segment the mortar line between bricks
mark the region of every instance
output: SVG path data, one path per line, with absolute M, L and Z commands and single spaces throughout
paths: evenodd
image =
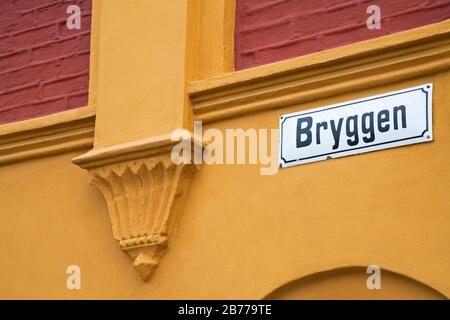
M 349 7 L 356 6 L 362 2 L 361 0 L 355 0 L 355 1 L 337 5 L 331 6 L 326 8 L 322 8 L 309 11 L 304 14 L 294 16 L 282 17 L 268 23 L 264 26 L 270 27 L 285 23 L 290 21 L 293 17 L 297 18 L 303 18 L 314 15 L 322 13 L 326 13 L 332 11 Z M 261 25 L 258 25 L 253 27 L 245 28 L 240 29 L 240 31 L 245 32 L 250 32 L 257 31 Z M 363 2 L 369 2 L 373 0 L 363 0 Z M 244 18 L 245 20 L 245 15 Z
M 39 44 L 27 47 L 20 48 L 19 50 L 16 50 L 2 54 L 0 54 L 0 59 L 5 57 L 29 50 L 34 50 L 39 48 L 44 47 L 50 44 L 58 43 L 76 38 L 80 36 L 88 35 L 92 32 L 90 30 L 88 31 L 83 31 L 85 32 L 75 34 L 70 36 L 57 39 L 55 39 L 52 41 L 43 42 Z
M 48 27 L 54 25 L 56 25 L 55 26 L 67 21 L 67 18 L 62 18 L 60 19 L 51 21 L 51 22 L 40 24 L 38 24 L 34 26 L 29 28 L 16 31 L 7 33 L 5 35 L 17 36 L 18 35 L 32 31 Z M 81 18 L 86 17 L 91 17 L 91 14 L 83 14 L 82 13 Z
M 311 35 L 304 36 L 283 41 L 269 45 L 247 50 L 243 50 L 240 54 L 244 55 L 248 55 L 259 51 L 263 51 L 283 47 L 289 45 L 294 44 L 301 41 L 312 39 L 319 37 L 323 35 L 337 34 L 347 30 L 356 29 L 366 25 L 366 22 L 360 23 L 355 23 L 351 25 L 347 25 L 342 27 L 335 28 L 315 33 Z M 388 20 L 400 15 L 405 14 L 417 12 L 421 11 L 424 7 L 415 7 L 417 8 L 407 10 L 387 16 L 381 18 L 382 21 Z M 434 6 L 427 6 L 432 9 L 438 8 L 442 6 L 448 6 L 448 4 L 441 3 Z
M 27 89 L 41 85 L 45 86 L 51 83 L 62 81 L 74 78 L 85 75 L 89 75 L 89 70 L 85 70 L 81 72 L 65 75 L 59 78 L 55 78 L 50 80 L 46 80 L 38 82 L 35 82 L 31 84 L 27 84 L 20 86 L 14 87 L 0 92 L 0 95 L 8 94 L 10 93 Z
M 78 91 L 73 93 L 67 94 L 63 94 L 56 96 L 42 99 L 38 100 L 34 100 L 29 102 L 15 105 L 11 106 L 6 106 L 8 107 L 2 108 L 0 106 L 0 112 L 3 112 L 8 111 L 12 109 L 20 108 L 26 106 L 39 104 L 49 102 L 56 101 L 64 98 L 76 96 L 78 95 L 89 94 L 89 90 L 85 90 L 81 91 Z
M 240 28 L 239 31 L 243 33 L 249 33 L 257 31 L 263 29 L 270 28 L 275 26 L 282 25 L 287 23 L 293 19 L 297 19 L 304 18 L 309 16 L 313 16 L 314 14 L 331 12 L 330 7 L 327 9 L 318 9 L 307 13 L 302 15 L 295 15 L 286 17 L 282 17 L 279 19 L 270 22 L 266 24 L 260 24 L 253 27 L 245 28 Z M 422 4 L 412 8 L 397 12 L 395 12 L 390 15 L 382 18 L 385 19 L 390 18 L 413 12 L 417 12 L 423 10 L 424 8 L 428 8 L 433 9 L 438 8 L 442 6 L 448 6 L 448 3 L 443 2 L 431 5 Z M 370 2 L 372 0 L 365 0 L 366 2 Z M 337 7 L 337 5 L 332 8 Z
M 70 54 L 59 56 L 58 57 L 54 59 L 42 60 L 38 62 L 31 62 L 30 64 L 15 68 L 9 69 L 5 69 L 4 71 L 0 71 L 0 75 L 8 74 L 14 72 L 26 69 L 32 67 L 48 64 L 52 62 L 57 62 L 63 59 L 65 59 L 90 53 L 90 50 L 84 50 L 79 52 L 75 52 Z

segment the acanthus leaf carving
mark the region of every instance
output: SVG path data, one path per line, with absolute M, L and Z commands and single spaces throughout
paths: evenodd
M 132 147 L 127 153 L 125 148 L 120 152 L 108 150 L 85 155 L 75 159 L 74 162 L 84 168 L 88 169 L 91 178 L 90 183 L 96 186 L 102 193 L 106 201 L 112 227 L 114 239 L 118 240 L 120 248 L 130 256 L 136 269 L 144 280 L 148 280 L 152 272 L 167 249 L 169 236 L 174 226 L 190 181 L 198 166 L 191 164 L 174 164 L 171 159 L 169 146 L 175 144 L 167 141 L 161 145 L 159 139 L 157 149 L 150 147 L 155 144 L 150 143 L 149 146 L 152 151 L 142 158 L 142 148 Z M 139 159 L 130 160 L 130 155 L 139 148 Z

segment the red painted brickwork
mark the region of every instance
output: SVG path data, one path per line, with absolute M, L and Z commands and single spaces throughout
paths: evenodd
M 32 118 L 78 107 L 86 106 L 88 102 L 89 62 L 91 15 L 91 0 L 0 0 L 0 124 L 10 122 Z M 66 11 L 69 5 L 78 5 L 81 10 L 81 29 L 69 30 L 66 26 L 66 20 L 69 15 Z
M 235 33 L 235 64 L 237 70 L 253 67 L 259 65 L 308 54 L 402 31 L 442 21 L 450 18 L 450 0 L 237 0 L 236 26 Z M 377 5 L 381 7 L 382 25 L 381 30 L 368 30 L 366 23 L 369 16 L 366 12 L 369 5 Z

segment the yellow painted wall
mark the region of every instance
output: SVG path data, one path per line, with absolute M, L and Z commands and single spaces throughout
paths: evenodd
M 450 141 L 450 131 L 446 123 L 450 113 L 445 102 L 450 100 L 449 72 L 428 78 L 282 110 L 267 112 L 215 124 L 218 128 L 249 127 L 276 127 L 279 114 L 415 85 L 432 80 L 435 85 L 434 122 L 435 138 L 434 142 L 310 164 L 282 170 L 275 176 L 260 176 L 258 166 L 203 166 L 195 177 L 168 252 L 162 259 L 158 268 L 148 283 L 142 281 L 112 238 L 108 216 L 101 194 L 87 183 L 87 175 L 69 161 L 81 151 L 4 166 L 0 170 L 1 221 L 0 298 L 262 298 L 281 285 L 298 278 L 331 268 L 374 264 L 418 280 L 447 295 L 450 291 L 448 271 L 450 267 L 448 231 L 449 227 L 450 149 L 445 147 Z M 70 291 L 65 288 L 65 268 L 70 264 L 78 264 L 82 271 L 82 291 Z

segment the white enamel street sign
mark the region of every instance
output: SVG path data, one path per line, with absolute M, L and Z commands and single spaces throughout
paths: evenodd
M 403 90 L 338 104 L 284 115 L 280 116 L 280 167 L 288 167 L 311 162 L 346 156 L 429 141 L 433 141 L 432 128 L 432 97 L 433 83 Z

